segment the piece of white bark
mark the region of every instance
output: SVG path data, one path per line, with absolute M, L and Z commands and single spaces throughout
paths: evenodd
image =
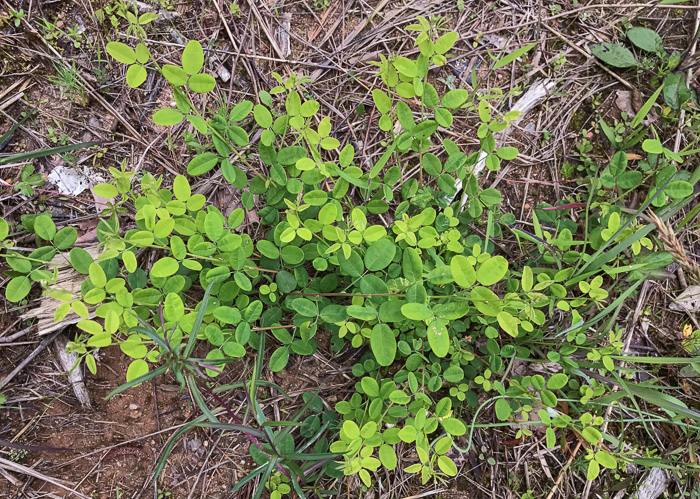
M 643 479 L 637 492 L 630 495 L 630 499 L 656 499 L 667 490 L 669 480 L 669 476 L 666 470 L 659 468 L 652 468 L 647 476 Z
M 76 365 L 79 356 L 74 352 L 68 353 L 66 349 L 69 339 L 61 332 L 54 341 L 56 356 L 62 368 L 65 372 L 76 396 L 82 406 L 90 408 L 91 406 L 88 392 L 85 385 L 81 367 Z

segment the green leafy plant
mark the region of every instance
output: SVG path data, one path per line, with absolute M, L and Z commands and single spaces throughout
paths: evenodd
M 318 11 L 322 11 L 326 10 L 329 6 L 330 4 L 329 0 L 312 0 L 312 6 L 314 10 Z
M 697 97 L 689 88 L 684 75 L 680 72 L 674 72 L 681 61 L 681 53 L 673 51 L 670 55 L 664 50 L 663 41 L 659 35 L 651 29 L 642 27 L 632 27 L 626 31 L 626 36 L 630 43 L 640 50 L 639 57 L 635 57 L 633 53 L 622 45 L 608 42 L 589 46 L 592 54 L 601 61 L 616 68 L 637 68 L 649 71 L 656 69 L 656 77 L 652 79 L 652 84 L 655 88 L 662 81 L 658 92 L 654 94 L 653 101 L 655 101 L 658 94 L 662 89 L 666 104 L 677 113 L 684 104 L 692 99 L 697 105 Z M 642 114 L 646 115 L 648 109 Z M 653 53 L 653 57 L 647 57 Z
M 669 70 L 679 63 L 680 54 L 674 53 L 670 57 L 666 54 L 661 37 L 651 29 L 642 27 L 634 27 L 627 30 L 626 35 L 627 39 L 636 47 L 645 53 L 654 54 L 666 63 Z M 627 68 L 642 65 L 629 50 L 622 45 L 605 42 L 600 44 L 589 46 L 591 52 L 599 59 L 605 63 L 618 68 Z
M 179 64 L 159 66 L 142 40 L 134 49 L 122 42 L 109 42 L 107 52 L 127 67 L 127 83 L 135 88 L 144 82 L 147 68 L 159 71 L 173 87 L 174 106 L 156 110 L 152 118 L 158 126 L 173 126 L 187 120 L 195 130 L 187 139 L 192 153 L 186 168 L 192 178 L 218 173 L 241 193 L 242 207 L 257 211 L 262 226 L 257 241 L 241 231 L 245 209 L 224 213 L 195 192 L 184 174 L 171 180 L 110 167 L 111 180 L 93 187 L 108 202 L 96 230 L 102 252 L 96 257 L 73 245 L 78 234 L 70 226 L 59 229 L 48 214 L 23 218 L 23 228 L 36 235 L 38 248 L 26 256 L 8 241 L 2 253 L 12 270 L 5 296 L 14 303 L 25 298 L 37 281 L 47 295 L 61 301 L 55 320 L 77 313 L 81 334 L 72 345 L 93 373 L 98 367 L 90 349 L 117 344 L 132 360 L 125 381 L 111 396 L 170 371 L 191 392 L 202 415 L 173 434 L 157 466 L 157 477 L 179 436 L 196 427 L 243 432 L 258 466 L 235 487 L 260 477 L 255 496 L 320 493 L 323 477 L 357 476 L 365 488 L 372 485 L 372 472 L 399 467 L 399 446 L 415 456 L 400 465 L 423 482 L 448 480 L 459 472 L 450 451 L 469 451 L 476 428 L 517 423 L 516 439 L 534 439 L 533 428 L 543 428 L 548 449 L 572 432 L 587 442 L 587 476 L 594 480 L 602 470 L 646 462 L 623 451 L 622 442 L 606 432 L 601 409 L 620 405 L 624 396 L 639 414 L 638 398 L 672 413 L 668 423 L 681 425 L 677 417 L 700 418 L 658 384 L 637 385 L 620 377 L 619 362 L 651 362 L 625 355 L 616 319 L 624 303 L 652 273 L 670 262 L 648 236 L 653 227 L 639 223 L 639 214 L 652 205 L 666 219 L 688 202 L 700 173 L 677 172 L 671 163 L 683 159 L 655 138 L 640 141 L 646 166 L 630 164 L 622 141 L 606 167 L 584 181 L 581 198 L 535 208 L 530 229 L 517 225 L 497 189 L 481 188 L 476 176 L 481 166 L 495 171 L 518 156 L 517 148 L 496 143 L 496 137 L 518 114 L 499 111 L 503 92 L 453 88 L 441 95 L 427 76 L 431 65 L 444 66 L 459 35 L 442 29 L 443 20 L 421 18 L 407 29 L 417 32 L 418 56 L 380 55 L 372 98 L 385 150 L 362 168 L 351 143 L 342 144 L 311 94 L 307 76 L 272 74 L 277 85 L 258 94 L 259 101 L 217 102 L 206 108 L 196 94 L 216 93 L 216 81 L 206 70 L 203 46 L 194 40 L 185 45 Z M 258 386 L 280 389 L 260 376 L 287 368 L 293 355 L 310 356 L 318 350 L 318 335 L 329 337 L 332 350 L 367 347 L 352 370 L 356 382 L 352 396 L 335 404 L 336 413 L 324 411 L 318 394 L 304 393 L 304 406 L 286 421 L 269 421 L 257 401 Z M 251 351 L 257 352 L 251 382 L 216 386 L 216 376 Z M 466 115 L 475 120 L 478 147 L 468 154 L 442 132 Z M 58 255 L 85 278 L 79 291 L 71 293 L 56 287 L 59 265 L 51 262 Z M 243 423 L 218 394 L 243 389 L 255 427 Z M 545 375 L 515 373 L 514 364 L 545 361 L 557 364 L 557 371 Z M 653 183 L 637 212 L 618 206 L 626 194 Z M 497 241 L 512 234 L 522 257 L 516 260 L 498 253 Z M 495 59 L 494 68 L 513 64 L 535 46 L 528 45 Z M 572 206 L 586 209 L 581 228 L 568 214 Z M 155 256 L 147 269 L 139 258 L 146 250 Z M 396 207 L 390 223 L 378 223 L 392 205 Z M 0 239 L 8 239 L 9 224 L 0 222 Z M 498 422 L 479 422 L 487 408 Z
M 73 61 L 70 67 L 62 63 L 53 65 L 57 75 L 49 77 L 50 81 L 61 88 L 63 93 L 83 106 L 87 104 L 87 97 L 83 85 L 79 76 L 80 70 Z
M 224 158 L 234 153 L 255 176 L 248 186 L 253 193 L 267 193 L 267 207 L 260 213 L 268 223 L 277 223 L 275 230 L 254 245 L 261 261 L 245 268 L 245 254 L 232 277 L 238 292 L 252 292 L 257 282 L 259 299 L 242 310 L 226 305 L 213 310 L 213 318 L 236 326 L 248 317 L 259 318 L 264 306 L 277 302 L 273 289 L 287 296 L 279 303 L 294 316 L 294 334 L 274 321 L 268 324 L 280 345 L 270 356 L 269 367 L 273 372 L 285 368 L 290 353 L 311 354 L 315 348 L 313 337 L 321 324 L 337 332 L 339 341 L 350 335 L 354 347 L 369 343 L 375 361 L 370 370 L 392 365 L 397 358 L 408 358 L 410 369 L 381 385 L 384 391 L 375 401 L 357 399 L 354 412 L 341 405 L 338 412 L 355 415 L 344 423 L 338 442 L 330 449 L 345 453 L 345 474 L 357 474 L 369 486 L 369 472 L 382 465 L 390 469 L 397 465 L 392 446 L 401 441 L 415 444 L 422 462 L 408 470 L 421 474 L 423 481 L 456 474 L 456 466 L 446 455 L 453 439 L 434 433 L 440 427 L 449 435 L 464 435 L 466 425 L 453 417 L 437 423 L 448 415 L 451 399 L 443 400 L 439 408 L 427 393 L 437 391 L 443 384 L 440 368 L 418 386 L 415 370 L 425 379 L 430 355 L 435 360 L 451 356 L 457 364 L 445 367 L 445 379 L 456 384 L 465 377 L 460 365 L 476 359 L 468 345 L 454 339 L 467 325 L 456 321 L 477 312 L 488 335 L 499 335 L 493 323 L 513 337 L 544 323 L 544 314 L 534 312 L 549 303 L 541 293 L 529 296 L 516 293 L 502 299 L 489 290 L 508 274 L 507 260 L 482 252 L 480 244 L 462 245 L 458 219 L 450 206 L 440 214 L 433 208 L 412 207 L 411 201 L 418 193 L 418 182 L 405 183 L 392 234 L 381 226 L 368 224 L 365 211 L 357 207 L 345 209 L 341 203 L 350 185 L 358 186 L 368 201 L 367 212 L 384 213 L 398 169 L 389 168 L 382 181 L 374 181 L 392 153 L 419 152 L 422 174 L 436 178 L 439 191 L 455 194 L 453 171 L 469 183 L 471 217 L 497 206 L 502 199 L 495 190 L 481 192 L 468 176 L 469 158 L 445 140 L 450 158 L 445 168 L 436 156 L 425 151 L 438 125 L 450 126 L 453 108 L 474 106 L 483 122 L 479 132 L 489 169 L 498 169 L 500 161 L 515 158 L 515 148 L 493 146 L 493 132 L 503 129 L 513 116 L 495 117 L 485 99 L 470 103 L 467 91 L 453 89 L 440 100 L 431 84 L 424 81 L 428 63 L 442 64 L 456 37 L 452 32 L 430 41 L 431 23 L 421 18 L 421 24 L 410 27 L 421 32 L 417 40 L 422 52 L 417 62 L 399 56 L 379 62 L 379 76 L 403 98 L 420 97 L 424 111 L 435 115 L 417 124 L 404 101 L 394 101 L 386 92 L 376 89 L 372 98 L 381 114 L 379 127 L 393 134 L 393 119 L 398 119 L 405 132 L 394 137 L 386 153 L 367 175 L 352 166 L 354 151 L 347 145 L 339 154 L 339 165 L 320 161 L 323 152 L 338 148 L 325 118 L 315 130 L 308 125 L 320 106 L 313 101 L 300 102 L 305 79 L 276 77 L 279 84 L 268 95 L 285 94 L 284 114 L 274 119 L 271 99 L 262 95 L 263 104 L 239 103 L 229 112 L 206 121 L 186 93 L 212 90 L 191 82 L 202 68 L 202 48 L 193 41 L 183 51 L 182 68 L 164 66 L 163 75 L 175 85 L 177 110 L 161 109 L 154 114 L 155 123 L 171 127 L 186 118 L 203 134 L 210 136 L 215 152 L 201 152 L 190 161 L 187 171 L 192 175 L 206 174 L 220 163 L 224 177 L 241 189 L 248 184 L 243 172 Z M 123 242 L 106 243 L 114 255 L 127 245 L 160 247 L 176 256 L 162 258 L 151 268 L 151 276 L 166 277 L 179 272 L 178 259 L 189 268 L 187 249 L 217 265 L 205 272 L 197 265 L 200 276 L 230 275 L 231 257 L 221 253 L 232 234 L 228 231 L 243 219 L 234 211 L 227 220 L 211 206 L 201 215 L 204 199 L 194 202 L 185 177 L 177 177 L 171 194 L 155 197 L 155 188 L 142 185 L 148 201 L 133 200 L 146 230 L 128 232 Z M 254 123 L 263 128 L 259 148 L 261 157 L 271 170 L 267 179 L 235 150 L 248 144 L 247 133 L 241 125 L 252 110 Z M 318 271 L 335 270 L 305 292 L 294 292 L 311 284 L 300 264 L 308 260 Z M 394 423 L 409 416 L 408 424 L 386 437 L 377 431 L 386 416 Z M 102 185 L 95 189 L 104 197 L 131 196 L 126 187 Z M 188 227 L 181 249 L 159 243 L 174 230 L 181 234 Z M 312 186 L 328 178 L 334 178 L 333 198 L 318 188 L 301 192 L 304 185 Z M 277 147 L 273 145 L 290 132 L 306 144 Z M 337 274 L 355 280 L 348 291 L 337 292 Z M 225 345 L 214 323 L 208 338 L 216 346 Z M 156 218 L 154 208 L 164 203 L 169 213 Z M 179 205 L 194 215 L 186 227 Z M 239 333 L 239 325 L 236 330 L 238 345 L 254 333 Z M 578 318 L 575 309 L 589 302 L 584 298 L 568 309 Z M 553 304 L 567 293 L 563 288 L 552 295 Z M 551 279 L 536 288 L 541 292 L 557 282 Z M 352 300 L 350 306 L 331 301 L 330 297 Z M 366 420 L 360 417 L 361 407 L 371 407 Z M 274 278 L 258 271 L 272 266 Z M 522 291 L 530 294 L 533 284 L 531 279 Z M 302 243 L 316 239 L 321 243 L 300 247 Z M 228 246 L 236 254 L 243 242 Z M 281 209 L 286 209 L 285 220 L 278 224 Z M 436 452 L 428 442 L 441 442 Z
M 20 26 L 21 22 L 26 16 L 26 14 L 23 9 L 15 10 L 14 9 L 10 8 L 10 16 L 15 27 L 17 28 Z
M 131 34 L 141 40 L 147 39 L 146 27 L 159 17 L 155 12 L 148 12 L 138 15 L 136 4 L 123 0 L 116 0 L 95 11 L 95 16 L 99 23 L 103 23 L 108 19 L 113 28 L 118 29 L 120 25 L 121 19 L 127 21 L 128 25 L 125 33 L 128 38 Z M 165 5 L 165 7 L 173 7 L 171 6 Z
M 30 196 L 34 194 L 34 189 L 42 186 L 45 182 L 41 174 L 34 172 L 34 165 L 29 164 L 22 167 L 20 174 L 20 178 L 16 183 L 15 181 L 14 189 L 21 192 L 24 196 Z

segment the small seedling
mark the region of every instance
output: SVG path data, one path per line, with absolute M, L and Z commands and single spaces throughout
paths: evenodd
M 34 165 L 28 164 L 23 166 L 20 175 L 20 179 L 15 184 L 15 190 L 26 196 L 30 196 L 34 194 L 34 189 L 42 186 L 45 182 L 42 175 L 34 172 Z
M 23 9 L 20 8 L 18 11 L 13 10 L 15 9 L 10 8 L 10 15 L 13 19 L 13 23 L 15 27 L 19 27 L 21 23 L 22 19 L 26 18 L 26 14 Z

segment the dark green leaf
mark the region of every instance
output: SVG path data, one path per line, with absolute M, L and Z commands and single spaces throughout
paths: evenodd
M 627 38 L 636 46 L 641 49 L 650 52 L 657 52 L 663 49 L 663 43 L 661 37 L 654 31 L 648 28 L 640 27 L 635 27 L 628 30 L 626 34 Z
M 619 68 L 625 68 L 634 67 L 639 65 L 631 52 L 622 46 L 606 42 L 596 45 L 592 45 L 589 47 L 592 54 L 603 62 L 611 66 Z
M 270 371 L 275 372 L 280 371 L 286 367 L 288 362 L 289 356 L 289 349 L 285 346 L 279 347 L 274 351 L 270 357 L 269 365 Z
M 371 244 L 365 254 L 364 260 L 365 266 L 368 270 L 373 271 L 381 270 L 388 266 L 393 259 L 396 252 L 396 247 L 392 240 L 388 238 L 383 238 Z

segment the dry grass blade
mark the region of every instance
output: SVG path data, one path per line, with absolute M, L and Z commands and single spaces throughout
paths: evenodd
M 0 459 L 0 466 L 7 470 L 21 473 L 49 483 L 64 490 L 68 493 L 65 497 L 70 497 L 74 496 L 85 499 L 89 499 L 90 498 L 74 490 L 55 479 L 39 472 L 33 469 L 11 461 L 1 458 Z
M 9 383 L 9 382 L 41 353 L 46 349 L 49 344 L 51 344 L 59 333 L 60 332 L 55 332 L 50 336 L 45 337 L 40 344 L 36 347 L 32 353 L 22 360 L 22 362 L 11 372 L 0 381 L 0 388 L 6 387 Z
M 653 223 L 656 225 L 660 238 L 664 245 L 664 249 L 670 253 L 683 270 L 691 284 L 700 284 L 700 266 L 694 261 L 689 259 L 686 254 L 685 250 L 683 246 L 676 236 L 672 228 L 657 216 L 657 215 L 650 211 L 649 216 Z

